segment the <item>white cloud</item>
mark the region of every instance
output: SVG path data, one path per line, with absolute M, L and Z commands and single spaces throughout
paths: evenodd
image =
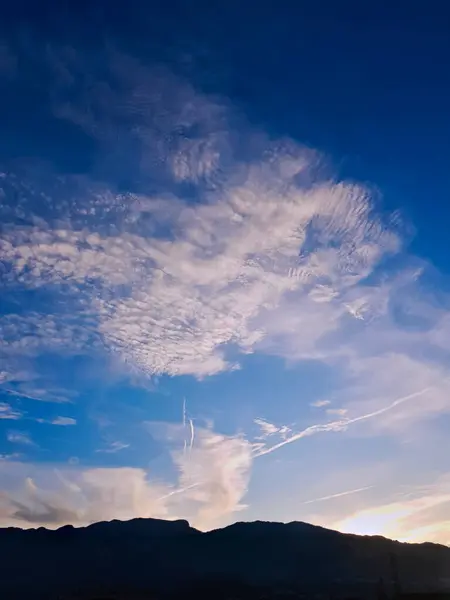
M 258 418 L 253 421 L 260 427 L 262 434 L 262 436 L 265 437 L 278 433 L 279 429 L 279 427 L 261 418 Z
M 284 294 L 311 287 L 319 279 L 339 280 L 344 287 L 356 283 L 372 260 L 363 248 L 366 243 L 388 247 L 392 238 L 374 229 L 374 239 L 364 240 L 365 220 L 368 209 L 363 193 L 343 186 L 324 186 L 310 193 L 302 193 L 289 185 L 272 201 L 279 180 L 272 178 L 273 165 L 249 171 L 247 183 L 224 194 L 214 204 L 186 210 L 180 216 L 181 229 L 175 241 L 151 241 L 143 244 L 147 257 L 153 263 L 143 284 L 137 287 L 133 297 L 102 305 L 100 330 L 109 344 L 124 354 L 126 358 L 150 373 L 191 374 L 202 376 L 229 368 L 221 347 L 233 343 L 245 351 L 251 351 L 265 335 L 265 320 L 260 316 L 276 308 Z M 338 235 L 344 245 L 347 235 L 357 242 L 341 264 L 340 253 L 328 249 L 302 258 L 302 248 L 306 238 L 306 228 L 317 215 L 324 221 L 321 243 L 325 245 Z M 301 277 L 289 276 L 294 265 L 300 265 Z M 353 218 L 351 206 L 360 203 Z M 360 238 L 361 248 L 356 247 Z
M 51 424 L 63 426 L 67 426 L 76 425 L 77 422 L 76 419 L 69 417 L 59 416 L 57 417 L 51 421 Z
M 9 404 L 4 402 L 0 402 L 0 420 L 3 419 L 17 420 L 21 418 L 22 417 L 22 413 L 12 408 Z
M 46 353 L 55 354 L 61 357 L 79 352 L 92 356 L 99 347 L 98 336 L 89 317 L 72 310 L 55 314 L 42 314 L 34 311 L 17 314 L 0 315 L 0 360 L 3 369 L 0 378 L 0 391 L 12 398 L 41 402 L 64 403 L 74 402 L 78 394 L 77 390 L 60 384 L 58 370 L 43 372 L 36 363 L 36 359 Z
M 82 305 L 77 307 L 78 325 L 64 315 L 47 325 L 41 316 L 31 335 L 21 336 L 20 322 L 10 343 L 38 348 L 46 343 L 71 348 L 103 343 L 132 366 L 148 374 L 189 374 L 202 377 L 237 366 L 227 358 L 227 346 L 237 346 L 244 353 L 263 348 L 262 339 L 283 335 L 281 306 L 287 296 L 299 295 L 313 305 L 329 305 L 367 276 L 382 257 L 399 249 L 399 239 L 374 213 L 368 191 L 358 185 L 322 179 L 305 188 L 310 172 L 316 168 L 318 155 L 289 141 L 272 143 L 239 118 L 239 131 L 252 155 L 237 161 L 232 128 L 236 126 L 236 117 L 226 103 L 208 98 L 165 71 L 149 71 L 128 57 L 114 54 L 107 57 L 110 77 L 122 84 L 127 81 L 128 98 L 118 97 L 118 87 L 103 81 L 101 92 L 83 80 L 82 73 L 94 67 L 77 54 L 54 58 L 59 67 L 74 60 L 80 69 L 80 80 L 87 98 L 103 112 L 101 129 L 81 107 L 64 105 L 62 113 L 106 141 L 117 126 L 123 136 L 139 139 L 141 156 L 135 161 L 153 173 L 155 163 L 164 171 L 164 197 L 115 193 L 92 184 L 77 195 L 77 202 L 66 202 L 57 223 L 51 223 L 30 206 L 28 225 L 6 227 L 0 246 L 0 257 L 11 264 L 10 281 L 35 287 L 61 282 Z M 318 339 L 334 325 L 319 317 L 320 326 L 310 314 L 298 316 L 295 329 L 312 340 L 304 325 L 310 328 L 313 339 Z M 197 187 L 201 202 L 187 203 L 177 192 L 177 182 L 188 180 Z
M 251 454 L 251 445 L 241 437 L 229 437 L 206 430 L 197 429 L 195 446 L 191 447 L 189 453 L 177 452 L 174 457 L 180 473 L 180 484 L 182 488 L 187 490 L 184 500 L 194 502 L 194 513 L 191 519 L 194 525 L 202 529 L 211 528 L 221 523 L 223 519 L 235 512 L 246 507 L 241 502 L 246 493 L 249 480 L 252 459 Z
M 8 525 L 33 526 L 40 524 L 54 527 L 67 523 L 81 525 L 96 521 L 116 518 L 125 520 L 136 517 L 188 518 L 193 525 L 205 529 L 225 523 L 234 512 L 243 508 L 242 499 L 246 493 L 251 467 L 251 445 L 240 437 L 230 437 L 204 429 L 197 429 L 194 444 L 184 451 L 182 426 L 162 423 L 148 424 L 153 432 L 159 432 L 170 444 L 169 449 L 178 479 L 174 482 L 166 482 L 141 468 L 94 468 L 84 469 L 77 464 L 68 466 L 36 465 L 7 461 L 0 462 L 0 472 L 5 490 L 0 499 L 0 526 Z
M 71 402 L 76 393 L 72 390 L 68 390 L 59 388 L 52 388 L 50 383 L 47 387 L 39 387 L 39 385 L 45 385 L 41 378 L 34 374 L 31 370 L 27 373 L 23 372 L 10 373 L 14 381 L 15 388 L 8 386 L 8 384 L 2 386 L 0 389 L 5 393 L 12 397 L 41 402 L 49 402 L 62 403 Z M 34 381 L 31 380 L 35 377 Z
M 35 444 L 31 438 L 28 433 L 24 432 L 16 431 L 9 431 L 7 434 L 7 439 L 10 443 L 26 445 L 30 446 L 34 446 Z
M 259 418 L 253 420 L 254 422 L 259 427 L 261 432 L 260 435 L 256 436 L 252 445 L 252 450 L 253 454 L 258 453 L 262 449 L 266 447 L 266 440 L 270 437 L 276 436 L 279 440 L 280 438 L 284 440 L 288 438 L 292 435 L 292 429 L 286 425 L 276 425 L 271 423 L 265 419 Z
M 68 523 L 83 525 L 102 520 L 120 519 L 127 520 L 137 516 L 146 517 L 167 517 L 167 512 L 164 502 L 159 499 L 166 489 L 156 483 L 151 484 L 144 470 L 132 468 L 94 468 L 81 471 L 73 468 L 65 473 L 59 470 L 48 469 L 43 472 L 36 471 L 37 477 L 48 483 L 37 483 L 35 478 L 26 477 L 25 482 L 2 496 L 2 509 L 0 513 L 2 524 L 14 524 L 22 526 L 34 526 L 38 524 L 53 527 Z
M 252 445 L 242 436 L 228 436 L 213 431 L 211 427 L 194 427 L 192 421 L 179 424 L 171 424 L 159 422 L 152 422 L 146 424 L 153 437 L 167 445 L 171 450 L 171 455 L 179 476 L 178 485 L 168 493 L 171 498 L 177 496 L 183 504 L 184 516 L 201 529 L 207 529 L 220 524 L 233 513 L 244 508 L 242 501 L 247 491 L 252 462 Z
M 344 416 L 347 414 L 348 410 L 349 409 L 343 408 L 328 408 L 330 409 L 326 409 L 326 414 L 329 415 L 334 416 L 332 415 L 340 416 Z
M 98 449 L 97 452 L 110 453 L 115 453 L 130 447 L 130 444 L 125 443 L 120 441 L 114 441 L 109 444 L 106 448 Z
M 41 285 L 50 281 L 70 284 L 74 287 L 94 281 L 90 310 L 100 321 L 98 330 L 107 345 L 147 373 L 193 374 L 201 377 L 230 367 L 221 349 L 225 344 L 236 344 L 243 352 L 251 351 L 266 334 L 266 320 L 287 293 L 305 294 L 313 304 L 319 304 L 313 293 L 315 286 L 324 287 L 324 282 L 341 291 L 352 287 L 369 272 L 382 254 L 397 249 L 397 239 L 370 216 L 370 204 L 365 191 L 354 186 L 325 182 L 306 192 L 295 185 L 295 178 L 280 180 L 280 174 L 287 159 L 282 152 L 269 161 L 249 168 L 244 182 L 216 193 L 210 203 L 193 207 L 178 202 L 179 211 L 171 224 L 175 238 L 164 239 L 125 232 L 108 238 L 94 233 L 32 228 L 13 229 L 2 241 L 2 257 L 13 264 L 17 279 L 30 285 Z M 25 338 L 28 346 L 35 347 L 44 331 L 49 343 L 63 345 L 70 336 L 77 345 L 88 344 L 95 336 L 94 319 L 83 319 L 81 323 L 47 322 L 35 315 L 26 327 L 34 326 L 33 336 Z M 105 299 L 103 290 L 122 284 L 130 285 L 131 294 Z M 307 231 L 315 227 L 316 249 L 306 252 Z M 301 153 L 296 160 L 298 173 L 308 167 Z M 16 334 L 11 344 L 24 344 Z
M 327 406 L 331 404 L 330 400 L 325 400 L 325 399 L 323 400 L 319 400 L 315 401 L 310 404 L 311 406 L 317 408 L 321 408 Z

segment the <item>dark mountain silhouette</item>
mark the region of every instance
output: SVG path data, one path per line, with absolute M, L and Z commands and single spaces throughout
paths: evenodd
M 107 589 L 152 590 L 153 597 L 176 593 L 202 584 L 207 587 L 219 581 L 222 591 L 226 588 L 225 582 L 238 582 L 244 586 L 263 586 L 273 589 L 296 589 L 307 593 L 313 590 L 336 594 L 358 590 L 358 596 L 370 590 L 373 598 L 381 577 L 390 587 L 392 579 L 392 557 L 394 557 L 399 578 L 405 590 L 442 590 L 450 587 L 450 547 L 433 544 L 404 544 L 379 537 L 367 537 L 345 534 L 300 522 L 286 524 L 269 522 L 236 523 L 228 527 L 203 533 L 191 527 L 186 520 L 170 521 L 148 519 L 136 519 L 126 522 L 116 521 L 96 523 L 84 528 L 65 526 L 57 530 L 8 528 L 0 529 L 0 599 L 70 597 L 76 590 Z

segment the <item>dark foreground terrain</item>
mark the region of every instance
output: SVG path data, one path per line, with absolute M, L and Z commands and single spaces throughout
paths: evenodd
M 272 597 L 375 598 L 391 597 L 399 593 L 399 584 L 405 592 L 442 592 L 450 589 L 450 548 L 433 544 L 403 544 L 379 537 L 364 537 L 344 534 L 303 523 L 294 522 L 287 524 L 266 522 L 240 523 L 203 534 L 184 521 L 167 521 L 148 519 L 137 519 L 126 522 L 117 521 L 97 523 L 84 528 L 63 527 L 54 531 L 43 528 L 24 530 L 16 528 L 0 529 L 0 598 L 7 600 L 21 599 L 92 598 L 209 598 L 268 598 Z

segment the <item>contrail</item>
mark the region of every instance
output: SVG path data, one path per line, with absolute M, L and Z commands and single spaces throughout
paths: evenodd
M 428 387 L 403 397 L 398 398 L 389 405 L 376 411 L 350 419 L 343 419 L 338 421 L 334 421 L 330 423 L 313 425 L 271 447 L 257 450 L 253 456 L 256 458 L 270 453 L 282 447 L 287 444 L 294 442 L 301 438 L 323 432 L 334 431 L 341 431 L 347 428 L 351 424 L 378 416 L 407 401 L 420 396 L 432 389 L 432 387 Z
M 318 502 L 325 501 L 345 496 L 365 491 L 373 488 L 375 486 L 366 486 L 368 487 L 364 487 L 343 492 L 331 495 L 310 500 L 304 502 L 301 504 L 310 504 Z
M 183 399 L 183 426 L 184 432 L 188 421 L 190 429 L 190 434 L 189 453 L 191 452 L 193 447 L 195 436 L 195 430 L 192 418 L 187 419 L 186 400 L 184 397 Z M 158 498 L 158 500 L 162 500 L 178 494 L 181 494 L 201 484 L 197 482 L 183 488 L 176 489 Z M 188 454 L 187 453 L 187 441 L 185 435 L 184 444 L 184 455 Z
M 415 392 L 403 397 L 401 397 L 394 401 L 388 406 L 368 414 L 349 420 L 349 423 L 352 423 L 371 418 L 379 415 L 384 413 L 401 404 L 416 397 L 418 397 L 431 390 L 433 386 L 429 386 L 419 391 Z
M 327 431 L 339 431 L 345 428 L 349 421 L 347 420 L 343 420 L 339 421 L 335 421 L 330 423 L 313 425 L 276 444 L 268 448 L 263 448 L 255 452 L 253 456 L 256 458 L 272 452 L 286 445 L 296 441 L 299 439 L 319 433 Z
M 182 416 L 183 422 L 183 432 L 185 431 L 186 423 L 186 400 L 184 396 L 183 401 L 183 418 Z M 186 440 L 186 436 L 185 435 L 184 442 L 184 446 L 183 453 L 186 454 L 187 444 Z
M 191 434 L 190 445 L 189 450 L 192 451 L 194 440 L 195 433 L 193 421 L 192 419 L 189 419 L 190 428 Z
M 162 500 L 171 497 L 171 496 L 183 493 L 201 484 L 197 483 L 194 483 L 186 487 L 177 489 L 170 492 L 158 498 L 158 500 Z

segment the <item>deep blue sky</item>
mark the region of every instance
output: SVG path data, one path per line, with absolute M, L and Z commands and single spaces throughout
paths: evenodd
M 173 70 L 186 75 L 203 90 L 225 96 L 253 122 L 276 137 L 287 135 L 331 154 L 336 170 L 343 176 L 374 183 L 381 188 L 386 206 L 406 205 L 412 221 L 420 225 L 421 237 L 413 242 L 415 249 L 446 269 L 446 222 L 449 191 L 448 162 L 450 147 L 449 78 L 450 42 L 448 34 L 450 11 L 445 2 L 395 2 L 391 3 L 355 2 L 268 2 L 258 6 L 254 3 L 174 2 L 144 2 L 117 3 L 63 2 L 57 10 L 54 4 L 19 2 L 4 9 L 3 28 L 7 37 L 21 37 L 25 46 L 37 40 L 42 48 L 48 43 L 81 44 L 94 49 L 108 41 L 151 62 L 170 64 Z M 17 104 L 17 94 L 2 94 L 2 138 L 20 157 L 25 153 L 42 157 L 42 147 L 35 140 L 45 132 L 50 156 L 57 155 L 65 168 L 90 169 L 94 151 L 91 142 L 69 127 L 54 122 L 37 87 Z

